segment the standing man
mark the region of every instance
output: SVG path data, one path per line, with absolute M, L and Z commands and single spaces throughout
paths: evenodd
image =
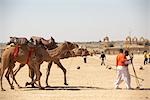
M 123 49 L 121 49 L 120 48 L 119 53 L 117 56 L 116 60 L 117 78 L 115 84 L 115 89 L 119 89 L 119 86 L 122 81 L 125 81 L 125 84 L 127 89 L 131 89 L 130 82 L 130 77 L 128 69 L 128 64 L 131 63 L 131 60 L 127 60 L 126 56 L 128 56 L 128 52 L 127 50 L 124 54 L 123 51 Z
M 82 49 L 82 54 L 81 54 L 83 58 L 85 64 L 86 62 L 87 64 L 87 60 L 88 50 L 85 48 L 86 49 Z
M 150 64 L 150 52 L 149 51 L 148 56 L 149 60 L 148 58 L 149 62 Z
M 144 64 L 145 66 L 148 62 L 148 55 L 147 51 L 144 51 Z
M 100 58 L 102 60 L 101 65 L 104 65 L 102 64 L 106 65 L 105 64 L 104 59 L 106 59 L 106 57 L 104 53 L 105 52 L 102 52 Z

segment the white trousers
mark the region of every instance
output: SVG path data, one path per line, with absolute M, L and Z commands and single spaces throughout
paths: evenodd
M 127 65 L 126 67 L 122 66 L 117 66 L 117 78 L 115 82 L 115 88 L 119 87 L 119 84 L 123 81 L 125 81 L 126 88 L 129 89 L 132 87 L 130 85 L 131 81 L 130 76 Z

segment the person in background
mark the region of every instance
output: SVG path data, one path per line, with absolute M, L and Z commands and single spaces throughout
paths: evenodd
M 81 54 L 83 58 L 85 64 L 86 62 L 87 64 L 87 58 L 88 52 L 86 48 L 84 49 L 82 49 L 82 54 Z
M 148 56 L 149 60 L 148 58 L 150 64 L 150 52 L 149 52 Z
M 106 57 L 103 51 L 100 56 L 100 58 L 102 61 L 101 60 L 101 65 L 105 65 L 104 59 L 105 61 Z
M 148 62 L 148 55 L 147 51 L 144 51 L 144 64 L 145 66 Z

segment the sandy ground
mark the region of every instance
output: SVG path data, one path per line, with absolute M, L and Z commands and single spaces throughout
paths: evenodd
M 19 90 L 15 84 L 15 90 L 11 90 L 9 85 L 5 77 L 3 79 L 3 84 L 6 91 L 0 91 L 0 100 L 33 100 L 31 99 L 38 100 L 150 100 L 150 79 L 149 75 L 150 71 L 150 64 L 145 66 L 143 66 L 145 70 L 139 70 L 141 64 L 142 66 L 143 64 L 143 55 L 135 55 L 134 58 L 134 65 L 138 76 L 145 79 L 143 82 L 139 81 L 142 85 L 140 90 L 126 90 L 124 82 L 119 86 L 123 89 L 119 90 L 115 90 L 114 87 L 114 83 L 116 76 L 116 71 L 106 69 L 106 66 L 100 66 L 100 59 L 96 56 L 91 57 L 87 57 L 87 64 L 83 63 L 83 59 L 82 57 L 70 58 L 62 60 L 61 61 L 67 70 L 67 74 L 68 86 L 66 86 L 62 83 L 64 83 L 63 78 L 63 74 L 62 70 L 57 67 L 57 65 L 53 64 L 51 71 L 51 75 L 49 78 L 49 83 L 51 87 L 44 90 L 39 90 L 36 88 L 24 88 L 25 83 L 26 82 L 31 80 L 28 76 L 28 66 L 26 66 L 17 74 L 16 78 L 19 83 L 19 84 L 24 87 Z M 42 82 L 42 86 L 45 86 L 45 79 L 47 64 L 48 63 L 44 62 L 41 67 L 42 76 L 41 81 Z M 107 59 L 106 64 L 112 66 L 114 69 L 115 59 L 116 55 L 107 55 Z M 132 87 L 136 89 L 136 85 L 135 78 L 132 77 L 131 82 Z M 130 73 L 134 75 L 131 64 L 129 67 Z M 80 69 L 76 69 L 79 65 Z

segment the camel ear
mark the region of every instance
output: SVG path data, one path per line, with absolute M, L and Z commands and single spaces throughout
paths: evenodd
M 31 42 L 34 42 L 32 36 L 30 39 Z

